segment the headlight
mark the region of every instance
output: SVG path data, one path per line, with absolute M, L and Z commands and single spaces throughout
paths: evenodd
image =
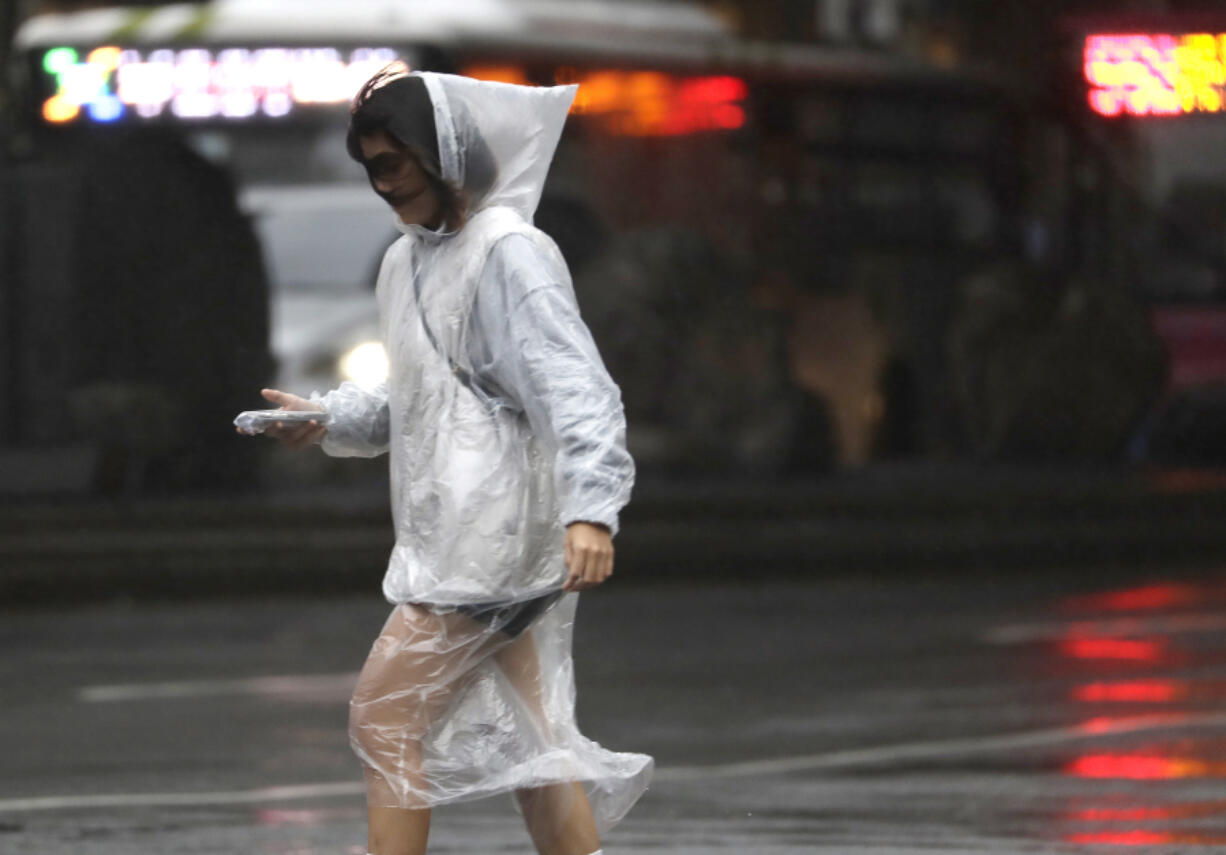
M 371 389 L 388 379 L 388 359 L 381 343 L 373 341 L 363 343 L 351 349 L 341 358 L 339 366 L 342 377 L 366 389 Z

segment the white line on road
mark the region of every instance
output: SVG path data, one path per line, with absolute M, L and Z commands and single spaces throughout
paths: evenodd
M 231 695 L 288 696 L 298 695 L 350 697 L 357 680 L 357 671 L 339 674 L 266 676 L 250 678 L 85 686 L 78 691 L 78 700 L 94 703 L 152 699 Z
M 983 640 L 992 644 L 1003 645 L 1065 639 L 1073 635 L 1092 635 L 1096 637 L 1123 637 L 1143 635 L 1180 635 L 1226 631 L 1226 613 L 1202 613 L 1171 616 L 1135 617 L 1007 625 L 991 628 L 983 634 Z
M 348 796 L 365 792 L 364 783 L 356 781 L 348 781 L 263 788 L 248 790 L 176 793 L 131 793 L 55 796 L 0 800 L 0 813 L 103 808 L 225 805 L 259 804 L 308 799 L 331 796 Z
M 660 783 L 775 774 L 826 769 L 847 769 L 926 759 L 964 757 L 1093 740 L 1097 738 L 1157 731 L 1196 728 L 1226 727 L 1226 713 L 1170 714 L 1104 720 L 1091 727 L 1083 726 L 1042 729 L 1009 734 L 907 743 L 877 747 L 717 765 L 661 767 L 654 777 Z M 184 793 L 143 793 L 49 796 L 0 800 L 0 813 L 135 807 L 226 805 L 262 804 L 334 796 L 350 796 L 364 793 L 364 784 L 355 781 L 322 783 L 243 790 Z
M 1065 744 L 1103 737 L 1153 731 L 1226 726 L 1226 713 L 1160 714 L 1117 719 L 1105 719 L 1090 726 L 1059 727 L 1008 734 L 898 744 L 878 747 L 709 766 L 667 767 L 659 770 L 655 778 L 664 781 L 679 781 L 700 779 L 706 777 L 733 777 L 774 774 L 801 771 L 875 766 L 915 760 L 970 756 L 1003 752 L 1018 749 Z

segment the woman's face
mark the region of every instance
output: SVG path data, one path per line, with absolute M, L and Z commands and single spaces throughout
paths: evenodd
M 374 189 L 392 208 L 405 224 L 437 228 L 441 223 L 441 202 L 428 177 L 415 157 L 386 132 L 378 132 L 362 136 L 359 140 L 363 155 L 364 163 Z

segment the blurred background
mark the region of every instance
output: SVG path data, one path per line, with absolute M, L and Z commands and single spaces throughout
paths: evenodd
M 335 460 L 236 435 L 230 421 L 269 384 L 301 394 L 382 377 L 372 283 L 395 230 L 343 145 L 349 96 L 387 60 L 494 80 L 580 86 L 536 219 L 567 257 L 583 313 L 624 398 L 639 478 L 619 536 L 617 583 L 585 597 L 575 643 L 584 730 L 604 743 L 657 755 L 661 777 L 619 841 L 655 852 L 1082 851 L 1084 846 L 1226 846 L 1226 718 L 1226 116 L 1226 7 L 1196 0 L 226 0 L 194 4 L 0 2 L 0 658 L 1 851 L 363 853 L 361 785 L 345 740 L 344 709 L 357 666 L 387 611 L 377 592 L 390 544 L 386 460 Z M 441 851 L 516 851 L 506 820 L 478 808 L 441 837 Z
M 625 399 L 645 518 L 875 515 L 928 521 L 942 507 L 985 537 L 1045 508 L 1065 523 L 1073 510 L 1165 533 L 1164 550 L 1216 546 L 1216 526 L 1172 534 L 1168 524 L 1214 504 L 1226 451 L 1226 121 L 1223 109 L 1226 15 L 1211 2 L 961 2 L 957 0 L 771 0 L 767 2 L 389 2 L 284 4 L 275 0 L 126 5 L 22 0 L 0 11 L 3 80 L 0 146 L 0 501 L 54 526 L 68 513 L 208 498 L 212 509 L 319 503 L 381 518 L 386 464 L 294 454 L 232 434 L 228 421 L 268 383 L 305 395 L 348 379 L 375 384 L 387 367 L 376 334 L 372 280 L 395 231 L 343 146 L 347 98 L 369 73 L 397 55 L 417 67 L 514 82 L 581 85 L 536 221 L 559 243 L 572 269 L 582 309 Z
M 1206 2 L 971 3 L 954 0 L 820 0 L 816 2 L 529 2 L 306 4 L 238 0 L 198 4 L 13 3 L 6 6 L 0 281 L 1 492 L 15 500 L 382 489 L 384 465 L 284 453 L 226 430 L 231 413 L 261 405 L 255 390 L 268 383 L 303 394 L 350 379 L 375 384 L 386 367 L 375 329 L 373 274 L 395 231 L 343 147 L 347 97 L 370 72 L 397 55 L 416 66 L 526 84 L 580 83 L 579 95 L 537 219 L 567 255 L 585 316 L 625 397 L 631 444 L 644 484 L 749 483 L 759 490 L 838 480 L 963 478 L 996 463 L 1013 479 L 1020 471 L 1213 470 L 1226 461 L 1226 120 L 1222 105 L 1226 18 Z

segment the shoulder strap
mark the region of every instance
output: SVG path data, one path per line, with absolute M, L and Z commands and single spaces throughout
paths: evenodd
M 474 255 L 474 266 L 468 274 L 479 279 L 483 267 L 494 244 L 501 238 L 514 233 L 531 234 L 534 230 L 519 215 L 510 209 L 495 207 L 484 209 L 477 213 L 464 228 L 470 230 L 470 237 L 475 240 L 470 250 Z M 446 361 L 457 380 L 481 399 L 490 402 L 499 402 L 505 407 L 505 395 L 498 394 L 477 381 L 473 374 L 457 362 L 440 344 L 432 329 L 422 308 L 420 279 L 414 270 L 413 279 L 414 294 L 421 324 L 432 348 Z M 472 312 L 471 299 L 468 306 L 468 313 Z M 471 296 L 475 297 L 475 290 Z
M 420 281 L 415 272 L 412 277 L 418 317 L 431 346 L 448 364 L 452 373 L 462 385 L 483 398 L 490 397 L 487 393 L 477 387 L 471 374 L 463 368 L 447 353 L 440 346 L 426 318 L 426 313 L 422 308 Z

